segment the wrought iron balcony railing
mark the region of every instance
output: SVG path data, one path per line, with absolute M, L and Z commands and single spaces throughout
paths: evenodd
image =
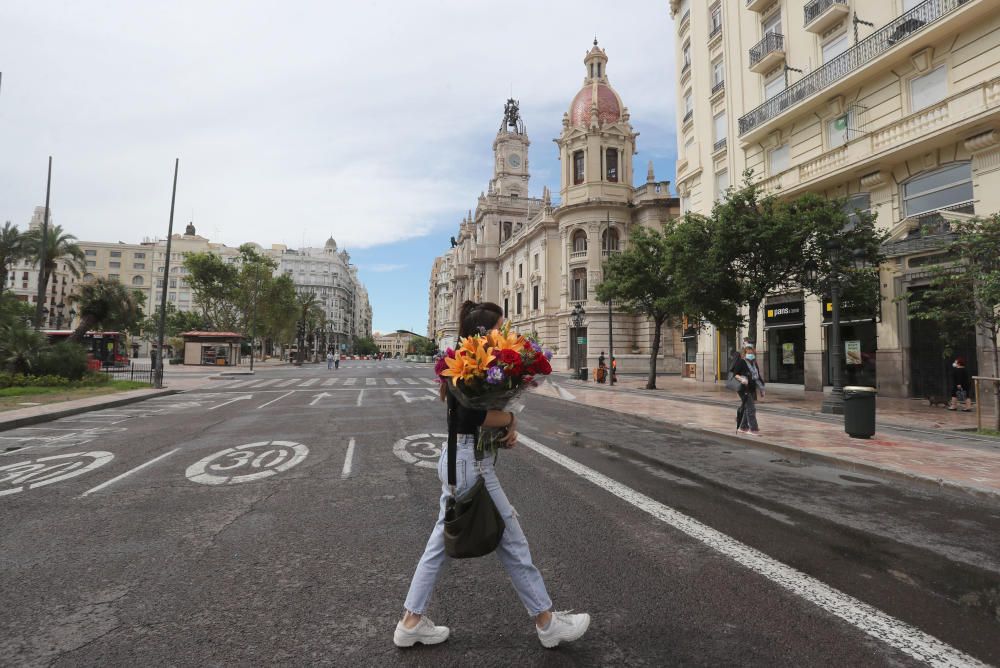
M 713 153 L 720 151 L 727 146 L 727 138 L 722 138 L 715 142 L 713 146 Z
M 693 110 L 688 110 L 685 114 L 683 118 L 682 123 L 686 123 L 693 118 Z
M 717 35 L 721 34 L 722 30 L 722 24 L 716 24 L 712 29 L 708 38 L 711 42 Z
M 711 95 L 714 95 L 725 88 L 725 82 L 726 81 L 722 80 L 713 85 L 711 91 Z
M 788 87 L 739 119 L 739 132 L 741 136 L 779 115 L 795 104 L 819 92 L 862 67 L 896 45 L 966 4 L 970 0 L 927 0 L 884 26 L 842 54 Z M 755 52 L 751 49 L 751 64 Z
M 778 33 L 768 32 L 758 44 L 751 48 L 749 53 L 750 59 L 750 66 L 752 67 L 771 52 L 783 50 L 783 35 Z
M 804 25 L 808 25 L 819 16 L 833 5 L 836 4 L 849 5 L 848 0 L 813 0 L 805 5 L 804 10 Z

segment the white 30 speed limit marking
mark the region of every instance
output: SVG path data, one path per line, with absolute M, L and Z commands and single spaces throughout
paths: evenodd
M 189 467 L 186 472 L 186 477 L 193 482 L 211 485 L 235 484 L 254 481 L 269 477 L 289 469 L 301 462 L 308 454 L 308 448 L 303 444 L 287 441 L 262 441 L 229 448 L 204 458 Z
M 102 451 L 71 453 L 42 457 L 31 460 L 0 466 L 0 496 L 8 495 L 65 480 L 96 469 L 110 462 L 114 457 L 113 453 Z
M 437 461 L 447 442 L 447 434 L 435 433 L 425 433 L 407 436 L 395 443 L 393 447 L 394 454 L 406 463 L 421 467 L 433 469 L 437 469 Z

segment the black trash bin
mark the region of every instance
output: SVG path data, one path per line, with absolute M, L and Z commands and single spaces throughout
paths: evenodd
M 876 397 L 877 391 L 875 387 L 855 386 L 848 386 L 843 388 L 844 408 L 844 427 L 847 434 L 854 438 L 869 438 L 875 434 Z
M 579 377 L 578 375 L 579 380 L 586 381 L 588 380 L 588 368 L 584 367 L 582 367 L 579 371 Z

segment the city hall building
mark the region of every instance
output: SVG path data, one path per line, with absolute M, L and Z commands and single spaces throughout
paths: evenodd
M 849 199 L 851 206 L 877 214 L 878 224 L 889 233 L 886 264 L 881 269 L 881 304 L 875 313 L 848 313 L 841 316 L 842 374 L 845 384 L 874 385 L 885 396 L 924 396 L 943 393 L 950 361 L 932 323 L 910 319 L 905 294 L 928 286 L 928 266 L 939 261 L 952 234 L 948 223 L 1000 212 L 1000 14 L 996 0 L 739 0 L 710 2 L 670 0 L 677 47 L 678 155 L 676 182 L 682 210 L 710 215 L 712 204 L 750 168 L 766 190 L 790 198 L 809 192 Z M 756 342 L 770 382 L 816 390 L 830 385 L 829 333 L 831 304 L 821 297 L 793 290 L 770 296 L 762 307 L 760 330 L 748 334 Z M 739 339 L 748 332 L 723 331 L 707 326 L 690 335 L 686 353 L 700 380 L 723 379 Z M 971 328 L 961 340 L 950 342 L 955 355 L 965 356 L 972 373 L 991 366 L 985 342 Z
M 560 162 L 559 205 L 554 204 L 549 188 L 543 187 L 541 197 L 529 196 L 529 139 L 515 101 L 510 99 L 493 145 L 493 175 L 474 208 L 461 222 L 451 248 L 434 262 L 430 276 L 429 331 L 441 347 L 453 345 L 458 332 L 458 309 L 465 300 L 497 302 L 517 331 L 534 334 L 556 352 L 553 361 L 555 368 L 595 367 L 600 352 L 610 350 L 609 324 L 613 329 L 615 355 L 621 371 L 646 371 L 654 330 L 647 318 L 622 311 L 617 304 L 598 301 L 595 288 L 603 278 L 603 260 L 625 248 L 636 225 L 658 228 L 679 215 L 679 201 L 669 193 L 669 182 L 656 180 L 650 163 L 644 184 L 634 187 L 633 161 L 637 137 L 627 108 L 608 79 L 608 56 L 595 42 L 584 58 L 585 77 L 562 119 L 561 135 L 555 139 Z M 678 332 L 663 326 L 658 369 L 667 372 L 681 371 L 683 346 Z M 572 313 L 577 304 L 586 312 L 580 326 L 573 322 Z

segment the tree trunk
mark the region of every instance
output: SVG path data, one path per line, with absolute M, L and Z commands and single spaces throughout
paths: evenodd
M 1000 382 L 993 381 L 993 407 L 994 411 L 993 428 L 996 431 L 1000 431 Z M 1000 357 L 998 357 L 998 331 L 994 328 L 991 332 L 991 338 L 993 358 L 993 378 L 1000 378 Z M 980 397 L 977 396 L 975 400 L 980 401 Z
M 656 389 L 657 361 L 661 340 L 661 330 L 664 318 L 658 317 L 654 319 L 654 336 L 651 350 L 649 366 L 649 374 L 646 386 L 646 389 Z
M 749 300 L 748 305 L 749 314 L 748 321 L 749 330 L 747 336 L 750 341 L 754 342 L 756 347 L 757 343 L 756 339 L 758 330 L 758 316 L 762 299 L 757 298 Z
M 96 320 L 91 316 L 81 316 L 81 320 L 78 326 L 70 336 L 69 339 L 78 343 L 82 343 L 85 334 L 96 326 Z

